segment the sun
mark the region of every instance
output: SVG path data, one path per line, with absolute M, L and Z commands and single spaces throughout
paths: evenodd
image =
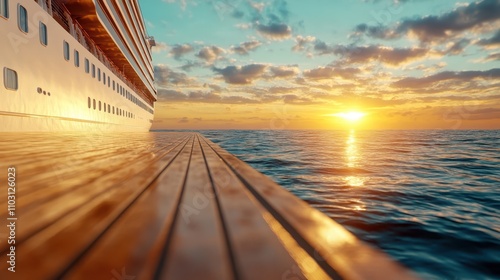
M 349 122 L 354 122 L 358 121 L 363 118 L 366 114 L 362 112 L 355 111 L 352 111 L 348 112 L 343 112 L 335 114 L 332 114 L 332 116 L 340 117 L 341 118 Z

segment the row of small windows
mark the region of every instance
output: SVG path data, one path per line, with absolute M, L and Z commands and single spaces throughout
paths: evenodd
M 115 107 L 100 101 L 97 101 L 88 97 L 88 108 L 91 109 L 107 112 L 108 113 L 126 117 L 129 118 L 135 118 L 135 114 L 126 111 L 119 108 L 115 108 Z
M 147 107 L 145 103 L 144 103 L 136 97 L 131 94 L 131 93 L 118 83 L 113 80 L 111 84 L 111 79 L 112 78 L 103 71 L 101 76 L 101 69 L 97 67 L 97 76 L 96 73 L 96 66 L 90 63 L 90 61 L 85 57 L 84 65 L 86 74 L 91 72 L 92 77 L 95 78 L 97 77 L 98 81 L 102 81 L 104 85 L 106 85 L 111 88 L 112 84 L 113 91 L 115 91 L 135 104 L 145 110 L 152 114 L 154 112 Z M 68 61 L 70 60 L 70 47 L 68 42 L 63 41 L 63 51 L 64 59 Z M 80 63 L 79 52 L 76 50 L 74 50 L 74 61 L 75 67 L 79 67 Z
M 29 32 L 28 16 L 28 12 L 26 8 L 22 5 L 18 5 L 18 26 L 21 31 L 25 33 Z M 40 43 L 45 46 L 48 45 L 48 36 L 47 27 L 44 23 L 40 21 L 39 24 L 39 31 Z M 9 8 L 9 4 L 8 0 L 0 0 L 0 16 L 5 18 L 9 18 L 9 14 L 8 12 Z

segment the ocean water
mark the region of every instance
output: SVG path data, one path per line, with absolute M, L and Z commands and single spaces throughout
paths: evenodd
M 200 131 L 205 136 L 268 176 L 345 227 L 361 239 L 382 250 L 426 279 L 500 279 L 500 131 L 352 131 Z

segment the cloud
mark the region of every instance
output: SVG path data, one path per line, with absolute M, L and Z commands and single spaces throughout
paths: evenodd
M 229 96 L 225 96 L 211 91 L 207 92 L 201 91 L 189 91 L 188 93 L 184 93 L 180 91 L 165 89 L 158 89 L 158 95 L 159 101 L 174 102 L 181 102 L 204 103 L 231 104 L 254 104 L 261 103 L 259 100 L 253 99 L 247 97 L 234 95 Z
M 409 63 L 419 59 L 423 59 L 426 55 L 430 54 L 430 50 L 425 48 L 395 48 L 376 45 L 364 46 L 357 46 L 353 45 L 345 46 L 341 45 L 333 46 L 329 46 L 325 43 L 321 41 L 317 41 L 314 48 L 319 55 L 332 54 L 339 55 L 341 60 L 345 63 L 365 63 L 373 61 L 379 61 L 387 65 L 396 66 L 406 63 Z
M 466 39 L 462 39 L 455 42 L 451 43 L 448 49 L 448 50 L 445 51 L 446 54 L 453 55 L 458 55 L 462 53 L 463 53 L 464 49 L 470 44 L 470 40 Z
M 156 42 L 156 45 L 152 47 L 152 52 L 156 53 L 160 53 L 167 50 L 168 49 L 168 45 L 166 43 L 162 42 Z
M 250 6 L 255 9 L 258 13 L 262 13 L 266 5 L 265 3 L 261 2 L 262 3 L 254 2 L 249 1 Z
M 483 59 L 484 62 L 495 61 L 500 61 L 500 53 L 493 53 L 495 54 L 491 54 L 487 56 L 487 57 Z
M 215 61 L 221 58 L 222 55 L 226 53 L 227 52 L 223 49 L 219 47 L 215 46 L 206 46 L 208 47 L 204 47 L 198 52 L 197 57 L 206 61 L 206 63 L 211 64 Z
M 456 72 L 450 71 L 446 71 L 436 74 L 429 76 L 418 78 L 411 77 L 400 80 L 392 84 L 393 87 L 400 88 L 414 88 L 418 89 L 430 87 L 438 83 L 446 81 L 453 81 L 454 83 L 461 82 L 469 82 L 474 79 L 491 80 L 500 79 L 500 68 L 483 71 L 462 71 Z
M 273 78 L 287 78 L 296 76 L 299 72 L 299 70 L 298 66 L 270 66 L 269 69 L 271 73 L 270 77 Z
M 499 48 L 500 46 L 500 30 L 498 30 L 491 38 L 487 39 L 483 39 L 477 42 L 479 43 L 476 44 L 483 46 L 487 48 Z
M 185 117 L 182 118 L 177 121 L 180 123 L 188 123 L 189 122 L 189 118 Z
M 290 37 L 292 33 L 291 27 L 286 24 L 282 23 L 272 23 L 268 25 L 257 23 L 255 25 L 256 30 L 263 36 L 269 39 L 274 40 L 282 40 L 286 39 Z
M 239 29 L 246 30 L 251 28 L 252 26 L 251 24 L 247 23 L 239 23 L 241 24 L 236 24 L 236 27 Z
M 309 79 L 315 80 L 330 79 L 336 77 L 341 77 L 345 79 L 354 79 L 357 74 L 361 72 L 361 70 L 357 68 L 345 68 L 325 67 L 320 67 L 313 69 L 304 71 L 303 76 Z
M 442 42 L 454 37 L 466 31 L 470 31 L 476 33 L 481 32 L 481 28 L 487 27 L 500 19 L 500 1 L 496 0 L 482 0 L 484 1 L 473 2 L 467 5 L 462 5 L 450 12 L 437 16 L 429 16 L 413 19 L 406 19 L 402 21 L 393 28 L 381 26 L 369 26 L 365 24 L 361 24 L 356 27 L 353 34 L 355 36 L 364 35 L 375 38 L 382 39 L 392 39 L 399 38 L 405 35 L 416 38 L 422 42 L 426 43 L 433 42 Z
M 159 88 L 161 89 L 158 89 L 158 99 L 159 101 L 174 100 L 184 100 L 186 97 L 186 95 L 180 91 L 168 89 Z
M 185 73 L 179 72 L 175 72 L 165 65 L 160 64 L 154 66 L 154 71 L 155 83 L 160 87 L 167 87 L 171 85 L 185 85 L 193 83 L 193 78 L 188 77 Z
M 251 64 L 243 66 L 228 66 L 224 68 L 218 69 L 220 68 L 212 68 L 214 72 L 218 73 L 222 75 L 226 83 L 231 84 L 250 84 L 256 79 L 260 78 L 264 73 L 267 67 L 266 65 L 260 64 Z
M 298 35 L 297 37 L 296 35 L 295 41 L 296 43 L 292 48 L 293 51 L 303 51 L 307 49 L 307 45 L 311 43 L 316 41 L 316 38 L 313 36 L 306 36 L 304 37 L 300 35 Z
M 194 51 L 194 47 L 189 44 L 175 44 L 170 51 L 170 53 L 175 59 L 179 59 L 184 55 L 193 51 Z
M 258 48 L 262 44 L 260 41 L 254 40 L 252 41 L 244 42 L 237 46 L 231 48 L 231 51 L 240 55 L 248 55 L 250 51 L 252 51 Z
M 319 104 L 320 102 L 314 100 L 308 97 L 301 96 L 293 94 L 288 94 L 281 96 L 283 101 L 285 104 L 304 105 L 308 105 Z

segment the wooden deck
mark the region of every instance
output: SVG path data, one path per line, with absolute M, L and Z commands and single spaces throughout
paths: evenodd
M 2 191 L 0 198 L 0 259 L 0 279 L 112 279 L 121 280 L 144 279 L 408 279 L 415 279 L 412 274 L 380 252 L 362 243 L 342 227 L 246 164 L 199 134 L 193 133 L 148 133 L 127 135 L 73 135 L 7 134 L 0 136 L 0 183 Z M 7 169 L 10 165 L 16 168 L 16 203 L 14 216 L 8 212 L 7 191 Z M 15 246 L 16 273 L 8 271 L 7 255 L 11 248 L 7 241 L 9 234 L 7 225 L 12 217 L 16 217 Z

